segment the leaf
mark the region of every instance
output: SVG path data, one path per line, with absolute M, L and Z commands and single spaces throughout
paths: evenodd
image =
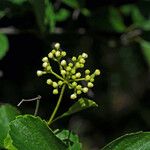
M 63 130 L 58 132 L 57 131 L 56 136 L 60 139 L 64 142 L 64 143 L 68 145 L 69 149 L 70 150 L 81 150 L 82 149 L 82 145 L 79 140 L 79 137 L 75 134 L 72 132 L 68 130 Z
M 120 32 L 124 32 L 126 28 L 126 26 L 125 25 L 122 17 L 118 10 L 112 7 L 111 6 L 109 12 L 110 10 L 110 22 L 115 31 Z
M 142 50 L 143 56 L 144 54 L 145 59 L 150 67 L 150 42 L 143 40 L 141 40 L 140 43 Z
M 0 34 L 0 60 L 5 56 L 9 48 L 9 44 L 7 36 L 3 34 Z
M 55 17 L 57 21 L 63 21 L 67 19 L 70 15 L 70 13 L 67 9 L 63 9 L 63 8 L 59 10 L 60 11 L 56 13 Z
M 50 32 L 54 32 L 56 21 L 55 14 L 53 6 L 51 2 L 48 1 L 50 0 L 45 0 L 45 20 L 44 21 L 45 25 L 48 25 L 49 26 L 49 30 Z
M 29 1 L 33 7 L 33 8 L 37 22 L 39 27 L 42 33 L 43 32 L 45 31 L 45 26 L 44 22 L 45 16 L 45 5 L 44 0 L 29 0 Z
M 70 107 L 68 111 L 63 114 L 55 119 L 53 120 L 55 121 L 63 117 L 68 116 L 75 113 L 88 108 L 91 107 L 98 107 L 98 106 L 94 101 L 84 98 L 80 98 L 79 100 Z
M 12 146 L 14 147 L 18 150 L 61 150 L 66 150 L 67 148 L 67 147 L 61 140 L 56 137 L 52 131 L 47 125 L 45 121 L 41 120 L 41 118 L 32 116 L 33 115 L 23 115 L 25 116 L 20 116 L 10 123 L 10 128 L 9 133 L 10 137 L 8 135 L 7 138 L 5 140 L 5 147 L 10 150 L 12 150 L 8 148 Z M 9 138 L 11 137 L 11 139 Z
M 127 134 L 113 141 L 104 147 L 102 150 L 149 150 L 150 148 L 150 132 L 137 132 L 139 133 L 135 133 Z
M 6 104 L 4 106 L 3 104 L 0 108 L 0 147 L 3 147 L 4 145 L 4 139 L 6 138 L 9 127 L 9 125 L 10 121 L 14 120 L 16 116 L 20 114 L 18 110 L 14 107 L 10 105 Z
M 27 1 L 28 0 L 8 0 L 11 2 L 15 4 L 20 5 Z
M 71 7 L 75 9 L 79 8 L 80 5 L 79 4 L 78 0 L 62 0 L 62 2 Z

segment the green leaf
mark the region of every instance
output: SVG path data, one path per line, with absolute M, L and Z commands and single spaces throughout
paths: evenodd
M 20 5 L 27 1 L 28 0 L 8 0 L 11 2 L 15 4 Z
M 140 43 L 142 50 L 142 52 L 148 65 L 150 66 L 150 42 L 143 40 L 141 40 Z
M 44 21 L 45 25 L 48 25 L 49 29 L 50 32 L 54 32 L 56 21 L 55 15 L 54 8 L 51 2 L 48 1 L 50 0 L 45 0 L 45 20 Z
M 79 4 L 78 0 L 62 0 L 62 2 L 71 7 L 75 9 L 78 8 L 79 8 L 80 5 Z
M 29 0 L 29 1 L 31 4 L 33 8 L 37 22 L 39 27 L 42 33 L 43 32 L 45 31 L 45 26 L 44 22 L 45 18 L 45 4 L 44 0 Z
M 122 17 L 118 10 L 116 8 L 110 7 L 109 12 L 110 10 L 110 22 L 115 31 L 120 32 L 124 32 L 126 28 L 126 26 L 125 25 Z
M 0 108 L 0 147 L 4 147 L 4 139 L 6 138 L 9 127 L 9 125 L 10 121 L 14 120 L 16 116 L 20 114 L 18 110 L 14 107 L 10 105 L 6 104 L 7 105 L 2 105 Z
M 61 130 L 63 131 L 58 131 L 56 134 L 56 136 L 60 139 L 66 144 L 67 144 L 67 145 L 69 148 L 69 150 L 81 150 L 82 149 L 82 145 L 79 140 L 79 137 L 75 134 L 72 132 L 68 130 Z
M 79 100 L 70 107 L 68 111 L 63 114 L 55 119 L 53 120 L 55 121 L 63 117 L 68 116 L 75 113 L 88 108 L 91 107 L 98 107 L 98 106 L 94 101 L 84 98 L 80 98 Z
M 5 56 L 9 48 L 9 44 L 7 36 L 3 34 L 0 34 L 0 60 Z
M 38 117 L 35 117 L 31 115 L 25 115 L 23 116 L 18 116 L 15 120 L 10 123 L 10 128 L 9 132 L 10 138 L 8 135 L 7 138 L 5 140 L 5 147 L 10 150 L 12 150 L 8 148 L 12 146 L 14 147 L 18 150 L 61 150 L 66 150 L 67 148 L 67 147 L 61 140 L 56 137 L 52 131 L 48 126 L 46 122 L 42 120 Z M 11 136 L 11 141 L 10 139 Z
M 113 141 L 103 148 L 102 150 L 150 150 L 150 132 L 137 132 L 139 133 L 135 133 L 127 134 Z
M 59 10 L 60 11 L 56 13 L 56 17 L 55 15 L 57 21 L 63 21 L 67 19 L 70 15 L 70 13 L 67 9 L 63 9 L 63 8 Z

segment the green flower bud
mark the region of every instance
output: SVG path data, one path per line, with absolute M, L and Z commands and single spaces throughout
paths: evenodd
M 66 52 L 64 51 L 62 51 L 61 54 L 62 57 L 66 56 Z
M 51 71 L 51 66 L 47 66 L 46 69 L 47 71 Z
M 77 90 L 77 92 L 75 92 L 79 95 L 83 92 L 81 90 Z
M 62 66 L 66 66 L 66 60 L 62 60 L 61 63 Z
M 58 85 L 61 86 L 63 85 L 63 81 L 59 80 L 61 81 L 58 81 Z
M 95 85 L 93 83 L 89 82 L 88 82 L 87 86 L 90 88 L 91 88 Z
M 84 64 L 80 64 L 80 68 L 83 68 L 84 66 Z
M 45 62 L 41 65 L 45 68 L 49 65 L 47 64 L 49 63 Z
M 76 78 L 76 76 L 74 75 L 72 75 L 72 79 L 75 80 Z
M 67 71 L 71 71 L 71 67 L 67 66 L 66 69 Z
M 92 78 L 91 77 L 90 82 L 94 82 L 94 78 Z
M 58 93 L 58 89 L 54 89 L 53 92 L 53 94 L 57 95 Z
M 69 63 L 68 65 L 69 67 L 73 67 L 73 63 Z
M 79 62 L 78 61 L 75 65 L 76 68 L 80 68 L 80 66 L 81 66 Z
M 64 75 L 66 75 L 66 71 L 65 70 L 61 70 L 61 74 Z
M 72 56 L 72 60 L 73 62 L 77 60 L 78 59 L 74 56 L 73 58 Z
M 53 82 L 52 85 L 55 89 L 56 88 L 58 87 L 58 84 L 55 82 Z
M 73 68 L 71 71 L 72 74 L 75 74 L 76 72 L 75 68 L 74 70 Z
M 43 63 L 44 62 L 48 62 L 48 58 L 47 57 L 43 57 L 45 58 L 42 58 Z
M 82 58 L 78 61 L 83 64 L 85 63 L 85 59 L 83 58 Z
M 86 71 L 85 69 L 85 74 L 88 74 L 86 75 L 90 74 L 90 70 L 88 68 Z
M 85 78 L 86 81 L 90 80 L 91 76 L 90 75 L 86 75 Z
M 57 43 L 53 46 L 58 50 L 60 47 L 60 43 Z
M 52 85 L 53 81 L 51 79 L 47 79 L 47 82 L 45 82 L 49 85 Z
M 81 73 L 79 72 L 75 74 L 76 78 L 80 78 L 81 77 Z
M 60 51 L 56 51 L 55 55 L 56 57 L 60 57 Z
M 53 53 L 51 51 L 48 55 L 49 58 L 53 58 Z
M 77 85 L 76 88 L 77 90 L 81 90 L 82 88 L 82 86 L 81 85 Z
M 78 86 L 77 85 L 77 82 L 73 82 L 72 85 L 74 87 Z
M 75 93 L 71 95 L 70 98 L 72 99 L 76 99 L 77 97 L 77 95 Z
M 56 50 L 54 49 L 50 52 L 54 55 L 56 52 Z
M 43 75 L 43 71 L 39 70 L 37 72 L 37 76 L 42 76 Z
M 84 53 L 82 53 L 82 57 L 84 58 L 88 58 L 88 54 Z
M 96 74 L 94 75 L 100 75 L 100 70 L 98 69 L 96 69 L 94 73 Z
M 88 88 L 86 87 L 85 87 L 81 90 L 85 93 L 89 92 L 88 91 Z

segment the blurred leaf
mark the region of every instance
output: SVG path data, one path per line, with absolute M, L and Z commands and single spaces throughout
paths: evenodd
M 45 20 L 44 21 L 47 26 L 48 24 L 49 30 L 50 32 L 54 32 L 56 21 L 55 14 L 53 6 L 51 2 L 48 1 L 50 0 L 45 0 Z
M 0 60 L 5 56 L 9 48 L 9 44 L 7 36 L 3 34 L 0 34 Z
M 126 26 L 125 25 L 122 17 L 118 10 L 112 7 L 111 6 L 109 12 L 110 10 L 110 22 L 115 31 L 120 32 L 124 32 L 126 28 Z
M 70 107 L 68 111 L 63 114 L 55 119 L 53 120 L 55 121 L 63 117 L 68 116 L 75 113 L 88 108 L 93 107 L 98 107 L 98 106 L 94 101 L 84 98 L 80 98 L 79 100 Z
M 138 7 L 134 6 L 132 8 L 132 12 L 131 16 L 132 14 L 133 23 L 138 26 L 140 26 L 142 24 L 144 24 L 142 23 L 146 20 L 145 19 L 142 15 Z
M 45 5 L 44 0 L 30 0 L 28 1 L 32 4 L 36 18 L 38 25 L 42 33 L 43 32 L 44 32 L 46 28 L 45 27 L 44 21 L 45 17 Z
M 0 147 L 3 147 L 4 145 L 4 139 L 6 138 L 9 127 L 9 125 L 10 121 L 14 120 L 16 116 L 20 114 L 19 112 L 16 108 L 12 106 L 7 104 L 8 105 L 2 105 L 0 108 Z
M 78 0 L 62 0 L 62 2 L 71 7 L 75 9 L 79 8 L 80 5 L 79 4 Z
M 11 2 L 15 4 L 20 5 L 27 1 L 28 0 L 8 0 Z
M 14 147 L 18 150 L 67 150 L 67 147 L 59 138 L 58 139 L 47 125 L 46 122 L 45 122 L 38 117 L 36 117 L 29 115 L 23 115 L 25 116 L 20 116 L 10 123 L 10 128 L 9 133 L 10 137 L 8 136 L 5 140 L 5 147 L 8 149 L 12 143 Z M 10 148 L 9 150 L 11 150 Z
M 150 42 L 143 40 L 141 40 L 140 43 L 142 50 L 144 56 L 146 61 L 147 61 L 147 62 L 150 67 Z
M 81 11 L 82 14 L 87 17 L 91 15 L 91 12 L 86 8 L 82 8 Z
M 5 11 L 1 11 L 0 9 L 0 19 L 4 17 L 6 14 L 6 12 Z
M 64 130 L 57 132 L 56 135 L 59 139 L 61 139 L 64 143 L 68 145 L 69 149 L 70 150 L 81 150 L 82 148 L 82 146 L 79 140 L 79 137 L 75 134 L 68 130 Z
M 102 150 L 149 150 L 150 148 L 150 132 L 137 132 L 139 133 L 135 133 L 127 134 L 113 141 L 104 147 Z
M 131 4 L 127 5 L 124 5 L 120 7 L 121 12 L 125 15 L 130 15 L 130 14 L 132 10 L 132 6 L 134 5 L 129 5 Z
M 57 12 L 55 17 L 57 21 L 63 21 L 67 19 L 70 15 L 70 13 L 67 9 L 63 9 L 63 8 L 58 11 L 60 12 Z

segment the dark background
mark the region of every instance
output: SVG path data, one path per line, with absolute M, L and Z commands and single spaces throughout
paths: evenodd
M 0 61 L 0 103 L 10 103 L 15 106 L 24 98 L 35 98 L 38 94 L 42 96 L 39 115 L 47 120 L 56 103 L 58 97 L 52 95 L 52 88 L 45 84 L 46 80 L 45 76 L 39 79 L 36 75 L 36 71 L 41 69 L 41 58 L 51 51 L 54 43 L 61 42 L 61 48 L 67 51 L 70 56 L 77 55 L 82 52 L 88 53 L 89 57 L 86 67 L 94 71 L 97 68 L 101 70 L 101 76 L 97 78 L 94 87 L 87 97 L 94 100 L 99 106 L 98 108 L 92 108 L 63 119 L 53 124 L 53 128 L 65 128 L 70 129 L 79 134 L 85 150 L 96 150 L 102 147 L 112 140 L 124 134 L 139 131 L 148 131 L 150 128 L 150 103 L 149 99 L 150 95 L 149 73 L 150 59 L 150 46 L 149 42 L 150 38 L 150 1 L 146 0 L 137 1 L 135 0 L 92 0 L 94 1 L 86 0 L 74 1 L 60 0 L 51 1 L 45 0 L 0 0 L 0 11 L 5 13 L 0 19 L 0 34 L 4 34 L 9 41 L 9 50 Z M 59 113 L 66 111 L 74 102 L 68 98 L 70 93 L 66 91 Z M 19 109 L 24 113 L 33 113 L 35 105 L 34 102 L 22 104 Z

